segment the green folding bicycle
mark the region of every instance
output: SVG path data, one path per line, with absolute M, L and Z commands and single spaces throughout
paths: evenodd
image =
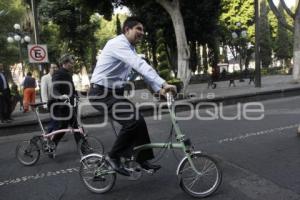
M 131 173 L 130 180 L 136 180 L 140 178 L 143 172 L 153 174 L 154 171 L 142 169 L 139 164 L 135 162 L 135 158 L 139 151 L 142 150 L 151 148 L 170 149 L 181 149 L 185 155 L 178 165 L 176 173 L 178 177 L 180 187 L 188 194 L 194 197 L 201 198 L 206 197 L 214 193 L 220 185 L 222 180 L 222 172 L 216 160 L 210 156 L 199 151 L 194 151 L 190 139 L 185 138 L 185 136 L 182 132 L 177 122 L 175 112 L 174 99 L 172 94 L 168 93 L 167 96 L 167 103 L 171 118 L 172 123 L 172 127 L 174 127 L 175 135 L 177 142 L 170 141 L 166 143 L 152 143 L 134 147 L 134 154 L 131 159 L 124 159 L 123 162 L 124 167 Z M 80 163 L 80 169 L 79 171 L 81 179 L 86 187 L 91 191 L 97 193 L 104 193 L 110 191 L 114 186 L 116 179 L 116 174 L 103 154 L 92 153 L 81 158 Z

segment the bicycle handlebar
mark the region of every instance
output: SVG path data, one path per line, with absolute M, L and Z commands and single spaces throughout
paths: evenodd
M 71 103 L 71 99 L 69 97 L 65 99 L 64 103 L 66 103 L 73 107 L 77 107 L 80 101 L 80 99 L 77 95 L 76 97 L 75 95 L 73 105 Z

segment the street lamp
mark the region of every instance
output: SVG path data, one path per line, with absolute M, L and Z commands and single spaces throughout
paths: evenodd
M 247 31 L 242 29 L 241 27 L 241 23 L 239 22 L 237 22 L 236 25 L 237 29 L 236 30 L 232 32 L 232 37 L 236 44 L 235 46 L 236 50 L 237 54 L 238 52 L 239 57 L 240 75 L 240 82 L 242 82 L 244 81 L 242 77 L 242 58 L 245 54 L 245 46 L 246 42 L 244 40 L 247 36 Z
M 15 40 L 18 44 L 19 50 L 19 61 L 20 61 L 23 75 L 24 77 L 24 71 L 23 62 L 22 51 L 21 47 L 24 42 L 30 43 L 31 39 L 26 33 L 21 31 L 21 26 L 18 24 L 14 24 L 14 32 L 10 32 L 8 37 L 7 38 L 8 43 L 13 43 Z

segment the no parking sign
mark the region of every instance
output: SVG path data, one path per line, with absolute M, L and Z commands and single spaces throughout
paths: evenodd
M 47 49 L 47 45 L 42 45 L 36 44 L 38 45 L 28 45 L 28 52 L 29 62 L 32 63 L 44 63 L 48 62 L 48 56 Z

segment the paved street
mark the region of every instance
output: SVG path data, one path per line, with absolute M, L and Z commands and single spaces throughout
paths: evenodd
M 300 115 L 300 97 L 292 97 L 263 101 L 264 115 L 263 120 L 253 121 L 246 120 L 243 116 L 240 120 L 223 120 L 219 118 L 214 120 L 200 120 L 194 117 L 190 120 L 180 120 L 180 126 L 192 140 L 195 145 L 195 149 L 200 149 L 212 155 L 219 160 L 223 171 L 223 182 L 219 190 L 208 199 L 221 200 L 243 199 L 248 200 L 296 200 L 300 199 L 299 169 L 300 165 L 299 159 L 300 153 L 300 138 L 296 135 L 296 131 Z M 12 199 L 16 200 L 33 199 L 85 199 L 89 200 L 96 199 L 143 199 L 147 200 L 170 199 L 192 199 L 183 192 L 178 185 L 175 173 L 178 161 L 172 152 L 166 153 L 158 163 L 162 164 L 163 168 L 153 176 L 144 175 L 139 181 L 130 181 L 123 177 L 118 176 L 117 182 L 112 191 L 104 195 L 94 194 L 88 191 L 80 181 L 78 174 L 79 158 L 76 152 L 76 148 L 72 137 L 68 135 L 68 141 L 60 143 L 56 160 L 51 160 L 43 155 L 37 164 L 31 167 L 25 167 L 18 163 L 13 154 L 17 143 L 38 133 L 36 132 L 9 136 L 0 138 L 0 199 Z M 166 141 L 170 127 L 169 115 L 163 115 L 161 120 L 155 120 L 151 117 L 146 117 L 152 141 Z M 89 133 L 96 136 L 103 141 L 108 150 L 114 138 L 111 127 L 108 126 L 100 129 L 88 129 Z M 237 105 L 230 105 L 222 109 L 223 116 L 230 117 L 238 116 Z M 196 112 L 200 117 L 209 116 L 215 110 L 211 109 L 203 109 Z M 188 111 L 177 113 L 180 117 L 196 115 Z M 252 118 L 261 114 L 251 113 Z M 177 157 L 180 158 L 180 153 L 176 152 Z

